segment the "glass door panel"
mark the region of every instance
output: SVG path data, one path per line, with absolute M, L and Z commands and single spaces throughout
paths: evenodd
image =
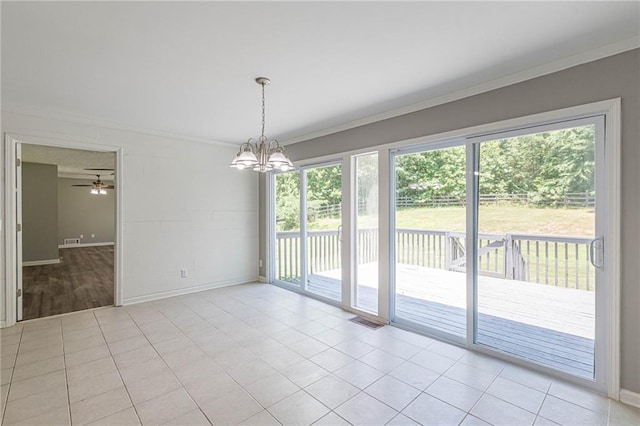
M 300 286 L 302 273 L 300 257 L 302 248 L 301 243 L 300 212 L 300 171 L 295 171 L 275 174 L 275 209 L 276 231 L 274 259 L 275 263 L 275 279 L 292 285 Z
M 355 307 L 376 314 L 378 310 L 378 153 L 373 153 L 354 157 L 355 179 L 354 207 L 355 219 L 355 237 L 354 241 L 355 257 L 355 283 L 353 283 L 354 293 L 353 303 Z
M 306 290 L 323 297 L 338 301 L 342 301 L 342 268 L 341 264 L 342 220 L 341 208 L 342 198 L 342 168 L 340 164 L 313 168 L 305 170 L 306 178 L 306 229 L 307 277 Z
M 596 235 L 596 154 L 596 125 L 581 126 L 492 140 L 476 144 L 475 174 L 477 193 L 476 333 L 474 342 L 571 374 L 591 379 L 595 378 L 595 329 L 596 269 L 591 262 L 590 253 Z
M 406 321 L 444 333 L 464 338 L 466 334 L 466 262 L 465 257 L 466 235 L 466 210 L 465 206 L 466 188 L 466 154 L 464 145 L 395 156 L 395 292 L 394 321 Z

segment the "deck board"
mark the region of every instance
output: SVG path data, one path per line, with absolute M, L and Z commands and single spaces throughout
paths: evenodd
M 594 360 L 595 296 L 593 292 L 487 277 L 479 277 L 478 326 L 478 343 L 497 348 L 520 357 L 574 374 L 593 378 Z M 466 332 L 466 281 L 465 274 L 437 269 L 398 264 L 396 268 L 396 317 L 433 327 L 449 333 L 464 336 Z M 377 264 L 359 265 L 358 277 L 363 285 L 358 285 L 358 299 L 360 306 L 372 309 L 377 306 Z M 340 270 L 332 270 L 309 276 L 307 288 L 311 292 L 339 301 L 341 292 Z

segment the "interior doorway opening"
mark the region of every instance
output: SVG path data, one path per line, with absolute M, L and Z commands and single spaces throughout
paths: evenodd
M 116 153 L 16 142 L 16 221 L 17 225 L 16 282 L 16 321 L 29 320 L 115 304 L 116 226 Z

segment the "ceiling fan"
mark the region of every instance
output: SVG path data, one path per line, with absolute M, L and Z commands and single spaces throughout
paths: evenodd
M 101 181 L 99 174 L 96 174 L 97 180 L 92 182 L 92 184 L 75 184 L 70 186 L 79 187 L 91 187 L 90 193 L 94 195 L 107 195 L 107 189 L 114 189 L 114 185 L 109 185 Z M 114 170 L 112 169 L 99 169 L 102 170 Z M 97 169 L 87 169 L 90 170 L 99 170 Z

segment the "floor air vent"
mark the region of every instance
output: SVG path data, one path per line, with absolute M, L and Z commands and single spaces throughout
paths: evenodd
M 64 245 L 79 245 L 80 243 L 80 238 L 65 238 L 64 241 Z
M 349 319 L 349 321 L 365 326 L 371 329 L 376 329 L 382 327 L 383 325 L 358 316 Z

